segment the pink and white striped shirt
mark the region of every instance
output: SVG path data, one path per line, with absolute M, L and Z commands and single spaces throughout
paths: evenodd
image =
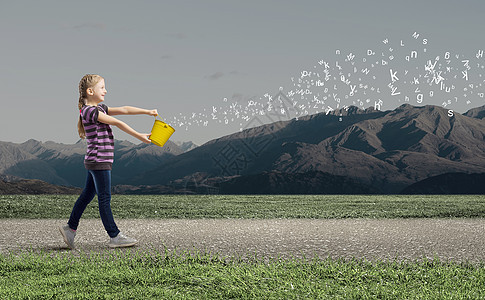
M 104 104 L 100 104 L 97 106 L 84 105 L 80 111 L 86 135 L 87 145 L 87 152 L 85 156 L 84 163 L 87 170 L 111 170 L 114 159 L 114 138 L 110 125 L 99 122 L 98 119 L 99 111 L 108 114 L 108 107 Z

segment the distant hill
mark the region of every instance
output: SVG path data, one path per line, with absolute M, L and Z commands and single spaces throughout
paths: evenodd
M 447 173 L 428 178 L 413 184 L 405 188 L 400 194 L 485 194 L 485 173 L 477 174 L 453 173 Z
M 187 142 L 179 142 L 175 141 L 174 143 L 179 147 L 182 152 L 187 152 L 196 148 L 199 146 L 195 144 L 191 141 Z
M 473 118 L 484 119 L 485 117 L 485 105 L 483 106 L 471 109 L 465 113 L 463 114 L 466 116 Z
M 238 176 L 229 180 L 220 183 L 216 185 L 220 194 L 378 194 L 380 191 L 373 187 L 365 185 L 343 176 L 337 176 L 319 171 L 312 171 L 304 173 L 283 173 L 282 172 L 266 172 L 254 175 L 248 175 Z
M 54 185 L 40 180 L 34 179 L 24 179 L 8 180 L 0 179 L 0 195 L 19 194 L 80 194 L 82 189 L 81 188 L 77 188 L 61 186 Z

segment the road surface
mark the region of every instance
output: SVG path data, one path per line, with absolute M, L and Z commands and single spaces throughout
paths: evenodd
M 382 259 L 387 260 L 411 260 L 437 257 L 442 260 L 485 262 L 485 219 L 332 219 L 328 220 L 306 219 L 198 219 L 194 220 L 180 219 L 120 219 L 116 221 L 122 233 L 140 240 L 135 250 L 162 250 L 166 248 L 171 251 L 200 250 L 227 256 L 252 257 L 312 258 L 316 255 L 321 258 L 364 258 L 368 260 Z M 39 251 L 68 252 L 57 226 L 65 224 L 67 220 L 31 219 L 0 219 L 0 253 L 17 252 L 28 250 Z M 81 219 L 76 239 L 77 251 L 112 251 L 107 245 L 109 238 L 104 229 L 100 219 Z

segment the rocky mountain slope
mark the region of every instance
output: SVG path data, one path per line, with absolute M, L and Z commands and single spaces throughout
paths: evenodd
M 214 140 L 186 153 L 176 156 L 158 168 L 143 174 L 134 180 L 137 184 L 162 184 L 200 172 L 205 173 L 212 177 L 256 174 L 264 172 L 275 171 L 290 174 L 317 171 L 325 172 L 333 175 L 344 176 L 373 187 L 384 193 L 397 193 L 407 186 L 432 176 L 450 172 L 473 173 L 485 173 L 485 125 L 481 119 L 455 113 L 451 118 L 446 109 L 434 106 L 415 107 L 410 105 L 402 105 L 394 110 L 385 112 L 368 109 L 364 111 L 353 107 L 347 110 L 335 111 L 331 114 L 318 114 L 285 122 L 279 122 L 250 129 Z

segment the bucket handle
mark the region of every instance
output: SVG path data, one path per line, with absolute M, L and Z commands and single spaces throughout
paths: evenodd
M 161 115 L 157 115 L 156 117 L 155 115 L 155 119 L 157 119 L 157 116 L 161 122 L 165 124 L 166 128 L 167 126 L 170 127 L 174 130 L 170 125 L 163 121 L 161 117 L 159 116 Z

